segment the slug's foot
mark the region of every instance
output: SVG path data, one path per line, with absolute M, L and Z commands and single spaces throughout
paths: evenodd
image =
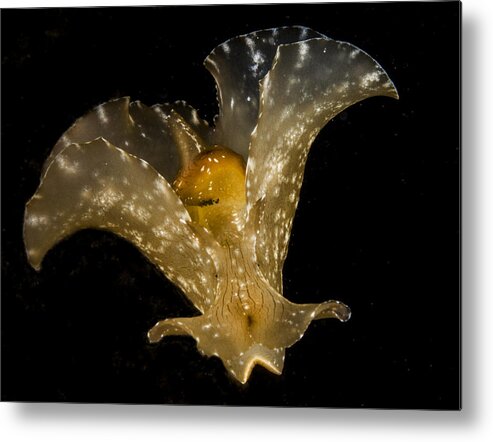
M 265 309 L 253 309 L 247 313 L 239 305 L 229 304 L 226 308 L 222 305 L 214 307 L 202 315 L 188 318 L 172 318 L 159 321 L 148 331 L 148 338 L 151 343 L 156 343 L 166 336 L 177 335 L 190 335 L 196 340 L 198 349 L 202 355 L 219 357 L 232 376 L 241 383 L 246 383 L 254 366 L 258 364 L 275 374 L 281 374 L 284 366 L 285 350 L 300 339 L 311 322 L 317 319 L 336 318 L 343 322 L 347 321 L 351 314 L 350 309 L 344 304 L 338 301 L 329 301 L 318 304 L 294 304 L 278 295 L 275 299 L 276 307 Z

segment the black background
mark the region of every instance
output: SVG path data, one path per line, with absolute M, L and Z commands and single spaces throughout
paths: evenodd
M 200 404 L 217 404 L 454 409 L 460 407 L 460 147 L 459 74 L 460 6 L 458 2 L 412 3 L 86 9 L 2 10 L 2 400 Z M 81 231 L 49 252 L 38 274 L 27 263 L 22 241 L 23 207 L 38 185 L 41 166 L 56 141 L 75 119 L 107 99 L 128 95 L 147 104 L 185 99 L 210 121 L 217 111 L 214 82 L 201 62 L 216 45 L 233 36 L 257 29 L 294 24 L 306 25 L 337 40 L 347 41 L 367 51 L 382 65 L 396 85 L 401 100 L 378 97 L 361 102 L 336 117 L 319 135 L 310 154 L 284 272 L 286 298 L 296 302 L 316 302 L 337 298 L 351 306 L 354 316 L 345 324 L 332 320 L 313 322 L 302 340 L 288 350 L 283 374 L 278 377 L 257 366 L 245 387 L 230 378 L 219 359 L 200 356 L 191 337 L 172 337 L 155 346 L 146 342 L 146 331 L 160 318 L 197 314 L 189 302 L 132 246 L 107 232 Z

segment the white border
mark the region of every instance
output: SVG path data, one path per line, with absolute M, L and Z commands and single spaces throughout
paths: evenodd
M 340 442 L 357 440 L 387 442 L 427 441 L 442 442 L 493 440 L 493 365 L 492 361 L 493 347 L 493 288 L 491 276 L 493 272 L 493 244 L 492 229 L 487 227 L 493 226 L 493 141 L 491 136 L 493 119 L 491 114 L 493 70 L 492 66 L 493 2 L 489 0 L 464 0 L 463 5 L 463 307 L 463 412 L 289 409 L 210 407 L 30 404 L 0 403 L 0 440 L 8 442 L 31 440 L 38 442 L 115 440 L 121 442 L 129 440 L 150 441 L 158 440 L 237 441 L 283 441 L 332 440 Z M 120 1 L 116 2 L 92 1 L 30 1 L 0 0 L 0 7 L 22 7 L 96 5 L 177 4 L 186 2 Z M 205 1 L 187 1 L 186 3 L 213 3 Z

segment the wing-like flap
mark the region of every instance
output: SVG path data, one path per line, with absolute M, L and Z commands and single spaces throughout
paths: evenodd
M 83 145 L 74 144 L 61 151 L 51 163 L 38 189 L 25 208 L 24 237 L 28 258 L 33 267 L 39 269 L 45 253 L 62 239 L 79 230 L 87 228 L 105 229 L 123 237 L 140 249 L 148 259 L 161 269 L 170 280 L 183 290 L 198 309 L 202 311 L 212 301 L 215 284 L 213 275 L 217 274 L 216 244 L 205 235 L 201 235 L 189 226 L 190 218 L 187 211 L 166 180 L 147 163 L 112 145 L 104 139 L 99 139 Z
M 199 115 L 197 110 L 184 101 L 180 100 L 173 103 L 157 104 L 152 107 L 154 111 L 161 115 L 168 116 L 173 111 L 180 115 L 186 123 L 207 145 L 213 145 L 212 136 L 212 130 L 207 121 L 202 119 Z
M 206 150 L 207 146 L 201 138 L 187 123 L 182 116 L 172 109 L 168 118 L 168 124 L 178 150 L 180 155 L 181 163 L 181 168 L 186 168 L 199 153 Z
M 150 164 L 162 175 L 171 182 L 174 178 L 179 168 L 179 156 L 166 123 L 166 119 L 159 115 L 151 109 L 139 102 L 130 102 L 128 96 L 106 102 L 96 107 L 78 120 L 63 134 L 54 147 L 44 165 L 43 175 L 57 154 L 72 144 L 80 144 L 87 143 L 101 137 L 129 153 L 143 159 Z
M 279 285 L 276 275 L 280 274 L 286 255 L 294 215 L 297 205 L 307 156 L 311 145 L 320 130 L 329 120 L 349 106 L 370 96 L 381 95 L 397 98 L 396 89 L 380 65 L 367 54 L 351 44 L 318 38 L 301 42 L 280 46 L 272 67 L 261 83 L 261 100 L 258 124 L 252 134 L 246 179 L 249 222 L 255 224 L 257 257 L 265 275 L 275 275 L 270 281 L 275 287 Z M 261 214 L 254 214 L 255 203 L 263 198 Z
M 213 50 L 204 62 L 205 66 L 215 78 L 217 86 L 219 109 L 214 138 L 216 144 L 221 144 L 234 150 L 247 160 L 250 135 L 257 122 L 259 106 L 259 82 L 267 73 L 271 67 L 278 45 L 285 44 L 320 36 L 322 35 L 306 27 L 294 26 L 263 30 L 230 39 Z

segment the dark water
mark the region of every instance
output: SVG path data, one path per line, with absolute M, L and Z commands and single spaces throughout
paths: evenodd
M 364 407 L 457 409 L 460 404 L 460 362 L 459 147 L 459 3 L 404 3 L 344 5 L 26 10 L 2 12 L 2 400 Z M 191 338 L 170 338 L 155 347 L 146 343 L 146 330 L 160 318 L 197 314 L 189 303 L 133 246 L 105 232 L 87 231 L 78 233 L 49 252 L 39 274 L 28 266 L 22 243 L 23 206 L 38 186 L 41 165 L 61 133 L 93 106 L 111 98 L 128 95 L 147 104 L 185 99 L 210 120 L 217 113 L 214 82 L 201 63 L 214 46 L 233 36 L 258 29 L 291 24 L 303 24 L 336 39 L 351 42 L 368 52 L 384 67 L 398 88 L 400 101 L 379 97 L 364 101 L 335 118 L 316 139 L 309 158 L 285 271 L 285 296 L 296 302 L 317 302 L 332 298 L 347 302 L 354 314 L 347 324 L 327 320 L 313 323 L 301 341 L 288 350 L 283 376 L 274 375 L 257 366 L 247 386 L 241 386 L 229 377 L 218 359 L 200 357 Z

